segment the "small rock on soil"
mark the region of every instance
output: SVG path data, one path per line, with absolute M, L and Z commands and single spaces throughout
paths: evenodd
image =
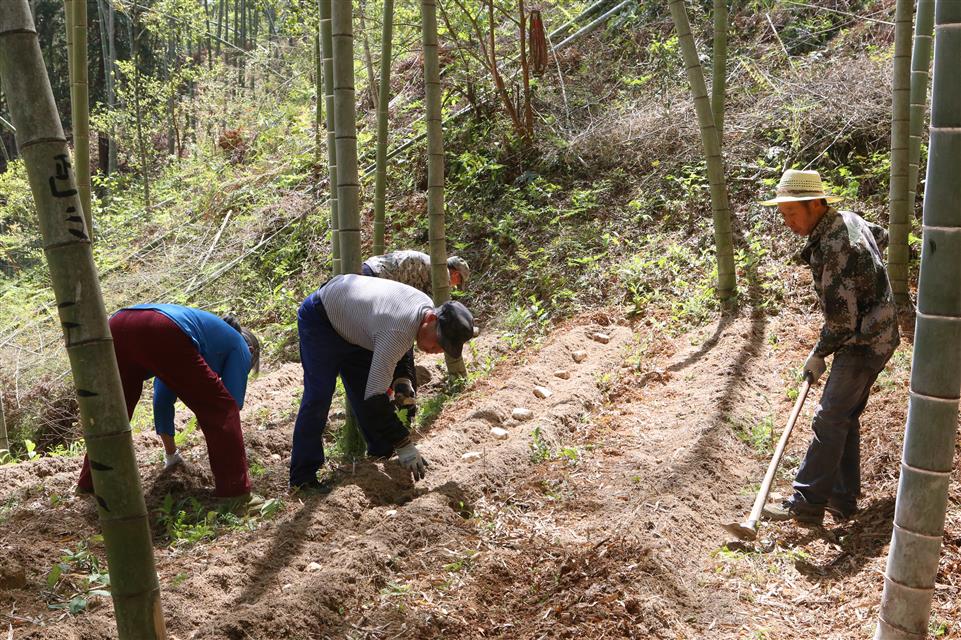
M 529 409 L 521 407 L 513 408 L 512 414 L 512 418 L 518 421 L 525 421 L 531 419 L 533 416 L 533 412 Z
M 534 395 L 539 398 L 544 399 L 549 398 L 554 393 L 546 387 L 540 386 L 535 386 L 533 390 Z
M 575 362 L 578 363 L 584 362 L 588 358 L 588 353 L 583 350 L 577 350 L 572 353 L 572 357 Z
M 569 379 L 571 375 L 569 371 L 565 369 L 559 369 L 554 372 L 553 375 L 558 378 L 566 380 Z
M 501 440 L 509 438 L 509 433 L 507 430 L 500 427 L 493 427 L 490 431 L 491 435 L 495 438 Z

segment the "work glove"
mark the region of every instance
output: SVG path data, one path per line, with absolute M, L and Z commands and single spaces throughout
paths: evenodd
M 804 375 L 809 376 L 812 384 L 816 382 L 826 369 L 825 359 L 823 357 L 819 356 L 812 350 L 804 364 Z
M 427 462 L 421 455 L 415 445 L 411 444 L 407 444 L 397 450 L 398 459 L 401 465 L 406 469 L 411 472 L 415 481 L 423 479 L 426 473 Z
M 392 385 L 393 395 L 393 403 L 397 409 L 402 409 L 409 408 L 416 404 L 415 392 L 411 380 L 407 378 L 399 378 L 394 380 Z
M 164 471 L 168 471 L 177 466 L 185 465 L 185 462 L 177 449 L 173 453 L 164 455 Z

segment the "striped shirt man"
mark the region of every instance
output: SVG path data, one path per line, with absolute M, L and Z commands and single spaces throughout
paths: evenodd
M 394 370 L 397 364 L 414 343 L 425 312 L 433 310 L 433 303 L 427 295 L 412 287 L 389 280 L 348 274 L 333 277 L 318 293 L 331 324 L 337 333 L 348 342 L 373 352 L 373 358 L 365 392 L 365 400 L 377 395 L 386 393 L 392 382 Z

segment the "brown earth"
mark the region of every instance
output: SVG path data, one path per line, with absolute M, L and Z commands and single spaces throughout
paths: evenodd
M 556 330 L 539 348 L 515 354 L 446 405 L 438 419 L 420 435 L 420 447 L 431 464 L 427 479 L 413 486 L 396 464 L 364 461 L 337 468 L 333 493 L 304 500 L 286 494 L 286 464 L 300 378 L 298 364 L 283 364 L 252 382 L 243 415 L 257 492 L 285 500 L 279 515 L 189 546 L 171 545 L 159 522 L 153 532 L 170 637 L 206 639 L 433 638 L 868 638 L 877 612 L 896 489 L 910 353 L 904 346 L 879 380 L 863 421 L 864 511 L 851 522 L 815 530 L 766 525 L 757 544 L 733 544 L 718 525 L 743 517 L 790 407 L 797 368 L 814 336 L 815 319 L 796 316 L 743 316 L 675 337 L 655 320 L 629 326 L 612 314 L 594 314 Z M 80 461 L 75 458 L 45 458 L 0 469 L 0 578 L 0 613 L 13 638 L 114 638 L 110 600 L 95 597 L 79 616 L 47 608 L 64 597 L 51 595 L 45 576 L 62 554 L 97 533 L 96 512 L 87 501 L 69 495 Z M 168 494 L 212 504 L 204 444 L 195 435 L 187 448 L 189 471 L 159 474 L 160 449 L 150 433 L 136 435 L 149 507 L 154 514 Z M 961 515 L 957 488 L 952 495 L 933 619 L 947 637 L 961 637 Z M 813 398 L 805 408 L 775 490 L 783 496 L 809 438 Z M 515 406 L 532 409 L 533 419 L 519 422 L 510 415 Z M 554 392 L 545 400 L 533 396 L 535 384 Z M 607 345 L 590 338 L 597 330 L 611 335 Z M 582 348 L 590 355 L 578 365 L 571 354 Z M 493 425 L 508 430 L 506 440 L 491 435 Z M 568 380 L 553 375 L 562 368 L 570 373 Z

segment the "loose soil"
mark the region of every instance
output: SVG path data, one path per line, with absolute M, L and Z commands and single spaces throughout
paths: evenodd
M 765 524 L 756 544 L 734 543 L 718 524 L 743 519 L 790 408 L 799 365 L 815 336 L 818 317 L 741 315 L 677 336 L 655 320 L 630 324 L 614 311 L 594 313 L 557 329 L 538 347 L 514 354 L 447 404 L 437 419 L 419 435 L 419 447 L 431 463 L 427 479 L 413 485 L 395 462 L 370 461 L 342 464 L 334 472 L 331 494 L 303 499 L 286 493 L 289 444 L 300 384 L 299 364 L 283 364 L 252 381 L 242 419 L 257 492 L 285 501 L 278 515 L 191 546 L 171 546 L 161 525 L 155 524 L 155 551 L 171 638 L 251 640 L 345 638 L 869 638 L 877 611 L 893 512 L 906 403 L 910 345 L 903 346 L 878 382 L 862 422 L 864 510 L 850 522 L 817 529 Z M 96 597 L 79 616 L 52 609 L 45 576 L 61 554 L 97 534 L 96 512 L 87 500 L 70 495 L 79 467 L 78 458 L 44 458 L 0 469 L 0 620 L 11 638 L 90 640 L 115 637 L 110 600 Z M 187 446 L 189 470 L 160 474 L 160 449 L 151 433 L 135 435 L 148 506 L 155 515 L 167 494 L 213 504 L 203 442 L 196 435 Z M 961 637 L 961 495 L 953 485 L 933 619 L 945 638 Z M 808 440 L 817 387 L 806 405 L 774 491 L 783 498 Z M 533 411 L 530 421 L 511 417 L 517 406 Z M 550 389 L 547 399 L 534 396 L 535 385 Z M 598 331 L 611 337 L 606 344 L 590 337 Z M 491 434 L 492 426 L 508 431 L 505 439 Z M 580 349 L 589 353 L 581 364 L 572 357 Z

